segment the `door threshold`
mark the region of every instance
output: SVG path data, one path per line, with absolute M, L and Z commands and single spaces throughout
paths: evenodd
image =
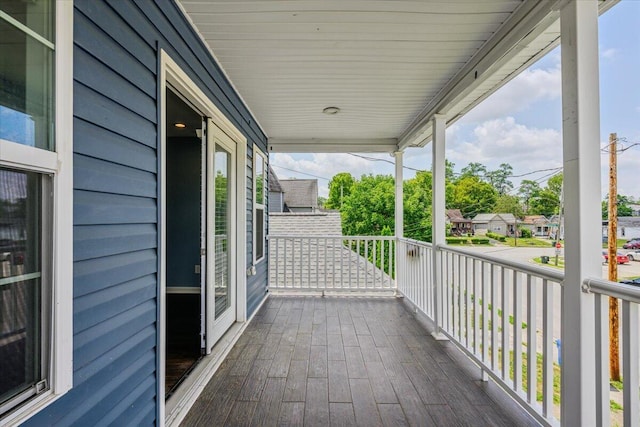
M 201 358 L 191 372 L 183 381 L 180 385 L 165 402 L 165 417 L 164 424 L 169 427 L 174 426 L 179 426 L 186 416 L 189 411 L 242 334 L 253 318 L 253 316 L 248 321 L 241 323 L 237 322 L 233 324 L 214 346 L 211 353 Z M 268 297 L 267 295 L 254 312 L 253 315 L 257 313 Z

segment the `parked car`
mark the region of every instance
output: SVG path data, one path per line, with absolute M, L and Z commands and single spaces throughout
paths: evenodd
M 630 240 L 623 244 L 623 248 L 626 249 L 640 249 L 640 239 L 638 238 L 634 238 Z
M 640 250 L 630 250 L 632 251 L 624 252 L 630 261 L 640 261 Z
M 621 280 L 620 283 L 622 283 L 636 286 L 640 286 L 640 278 L 636 278 L 636 279 L 625 280 Z
M 617 253 L 617 263 L 620 264 L 624 264 L 629 263 L 629 258 L 623 253 L 619 251 Z M 608 251 L 602 251 L 603 256 L 604 258 L 604 262 L 607 263 L 608 261 Z

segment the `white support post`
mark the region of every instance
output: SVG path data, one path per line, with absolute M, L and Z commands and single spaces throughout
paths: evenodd
M 443 316 L 444 312 L 443 301 L 443 290 L 446 286 L 443 282 L 443 276 L 442 265 L 439 261 L 440 253 L 437 246 L 445 243 L 445 165 L 445 135 L 446 123 L 444 115 L 434 115 L 433 122 L 432 163 L 432 240 L 433 248 L 432 252 L 433 260 L 432 281 L 434 288 L 434 316 L 435 330 L 432 335 L 437 339 L 442 340 L 446 339 L 441 330 L 443 323 Z
M 581 288 L 584 278 L 601 276 L 600 234 L 593 231 L 601 228 L 600 208 L 601 186 L 599 173 L 593 173 L 600 170 L 598 39 L 598 0 L 568 0 L 561 10 L 561 46 L 564 186 L 565 190 L 565 280 L 562 289 L 562 352 L 563 356 L 562 377 L 562 426 L 582 426 L 595 425 L 596 419 L 595 382 L 595 319 L 593 295 L 582 292 Z
M 403 151 L 398 151 L 394 153 L 395 161 L 395 231 L 394 229 L 396 243 L 395 248 L 395 270 L 396 290 L 400 289 L 403 280 L 402 273 L 400 266 L 400 256 L 406 256 L 406 254 L 400 255 L 399 251 L 400 245 L 398 240 L 404 236 L 404 228 L 403 217 L 404 213 L 403 198 Z

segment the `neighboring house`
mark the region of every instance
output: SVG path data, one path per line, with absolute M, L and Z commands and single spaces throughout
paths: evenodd
M 562 240 L 564 239 L 564 235 L 565 217 L 558 215 L 552 215 L 549 219 L 549 238 L 554 239 L 560 238 Z
M 472 220 L 473 226 L 476 233 L 486 233 L 487 231 L 505 235 L 512 235 L 517 221 L 513 214 L 505 213 L 499 213 L 495 214 L 491 213 L 483 213 L 475 216 Z
M 279 181 L 284 194 L 284 199 L 285 211 L 297 213 L 306 212 L 316 212 L 318 207 L 317 203 L 318 195 L 318 184 L 316 179 L 281 179 Z
M 628 239 L 640 237 L 640 216 L 635 216 L 633 217 L 617 217 L 617 238 L 624 239 Z M 603 232 L 603 236 L 608 236 L 608 220 L 603 220 L 602 223 Z
M 267 212 L 272 213 L 284 212 L 284 191 L 277 176 L 270 165 L 268 168 L 269 207 Z
M 451 235 L 462 235 L 473 232 L 473 227 L 472 220 L 464 217 L 459 209 L 447 209 L 446 212 L 446 218 L 447 224 L 449 224 L 451 228 Z
M 545 237 L 549 236 L 551 228 L 549 219 L 542 215 L 529 215 L 525 216 L 519 226 L 526 228 L 530 230 L 533 236 L 541 237 Z
M 639 217 L 640 215 L 640 204 L 634 203 L 629 203 L 627 206 L 631 209 L 633 218 L 634 217 Z
M 363 256 L 358 253 L 358 248 L 364 251 L 365 241 L 343 240 L 340 212 L 328 211 L 312 213 L 275 213 L 270 215 L 269 223 L 270 230 L 269 237 L 270 250 L 274 256 L 269 267 L 269 282 L 274 288 L 284 288 L 298 290 L 341 290 L 333 287 L 334 283 L 349 283 L 350 288 L 371 288 L 374 284 L 381 287 L 391 285 L 392 279 L 384 272 Z M 295 274 L 301 270 L 296 265 L 310 266 L 304 274 Z M 385 253 L 389 253 L 390 242 L 385 248 Z M 379 242 L 376 249 L 379 253 L 382 246 Z M 373 243 L 368 244 L 373 252 Z M 374 253 L 368 250 L 367 255 Z

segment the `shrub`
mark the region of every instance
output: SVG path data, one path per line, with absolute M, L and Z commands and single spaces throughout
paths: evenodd
M 532 237 L 532 233 L 530 229 L 526 228 L 521 228 L 519 229 L 520 237 L 525 238 L 530 238 Z
M 487 238 L 472 238 L 471 241 L 472 244 L 489 244 L 490 240 Z
M 446 237 L 446 243 L 449 244 L 466 244 L 468 243 L 468 239 L 465 237 Z

